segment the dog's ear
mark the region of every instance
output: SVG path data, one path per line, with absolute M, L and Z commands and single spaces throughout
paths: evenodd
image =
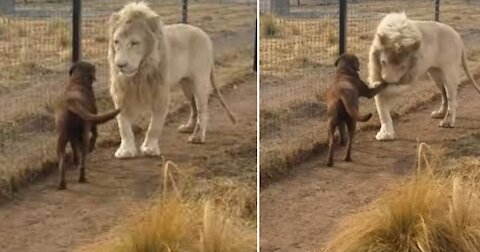
M 96 67 L 94 66 L 92 66 L 90 73 L 92 81 L 96 81 Z
M 358 58 L 356 57 L 355 56 L 354 61 L 353 67 L 356 72 L 360 71 L 360 63 Z
M 73 73 L 73 72 L 75 69 L 77 65 L 76 63 L 73 63 L 70 68 L 69 71 L 69 75 L 70 77 Z
M 340 60 L 341 60 L 342 56 L 339 56 L 336 60 L 334 64 L 336 67 L 337 67 Z

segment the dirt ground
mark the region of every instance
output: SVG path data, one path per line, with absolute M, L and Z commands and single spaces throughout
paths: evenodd
M 380 142 L 373 139 L 377 130 L 369 130 L 358 133 L 352 154 L 353 163 L 346 163 L 341 160 L 343 153 L 342 149 L 337 148 L 334 167 L 328 168 L 324 165 L 326 157 L 324 153 L 293 169 L 291 176 L 268 185 L 260 194 L 261 220 L 260 228 L 261 244 L 261 250 L 266 252 L 275 251 L 318 251 L 326 241 L 337 223 L 344 217 L 359 210 L 377 197 L 390 181 L 405 177 L 414 165 L 417 143 L 425 142 L 431 145 L 442 145 L 448 142 L 480 131 L 479 96 L 470 83 L 459 91 L 459 108 L 457 116 L 456 127 L 452 129 L 445 129 L 437 127 L 438 121 L 430 118 L 430 114 L 438 105 L 438 99 L 433 102 L 420 107 L 416 110 L 396 120 L 395 127 L 398 139 L 390 142 Z
M 94 241 L 96 237 L 107 232 L 124 218 L 134 207 L 146 202 L 156 195 L 160 181 L 161 159 L 151 158 L 138 158 L 130 160 L 115 160 L 113 155 L 118 143 L 112 146 L 100 147 L 90 157 L 87 170 L 88 184 L 77 184 L 78 170 L 68 170 L 67 191 L 56 191 L 57 173 L 50 175 L 23 190 L 16 199 L 0 206 L 0 250 L 12 252 L 45 251 L 53 252 L 69 251 Z M 185 113 L 176 121 L 166 126 L 161 144 L 162 152 L 167 160 L 171 160 L 182 166 L 196 167 L 199 186 L 215 177 L 225 176 L 255 186 L 256 176 L 256 79 L 253 73 L 246 81 L 229 90 L 225 98 L 239 119 L 236 125 L 232 125 L 216 98 L 211 100 L 209 125 L 206 145 L 187 145 L 187 135 L 179 135 L 175 129 L 188 117 Z M 136 137 L 140 141 L 142 137 Z

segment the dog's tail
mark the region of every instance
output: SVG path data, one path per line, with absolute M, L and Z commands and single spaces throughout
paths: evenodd
M 231 123 L 236 124 L 236 118 L 229 107 L 226 103 L 220 91 L 216 85 L 215 82 L 214 73 L 213 66 L 210 75 L 211 84 L 222 106 L 225 110 L 227 112 L 229 119 L 233 122 Z
M 84 120 L 92 122 L 96 124 L 101 124 L 106 122 L 114 118 L 120 113 L 120 109 L 118 109 L 102 114 L 94 114 L 85 109 L 79 102 L 70 102 L 68 105 L 68 110 L 69 110 Z
M 362 122 L 368 121 L 372 116 L 372 113 L 370 113 L 363 115 L 360 114 L 357 108 L 354 104 L 352 104 L 351 100 L 348 96 L 347 94 L 342 94 L 341 93 L 340 98 L 342 101 L 347 112 L 354 120 Z
M 468 67 L 467 61 L 467 57 L 465 48 L 463 48 L 462 57 L 462 65 L 466 74 L 469 79 L 473 84 L 476 90 L 480 93 L 480 87 L 476 82 L 473 77 Z

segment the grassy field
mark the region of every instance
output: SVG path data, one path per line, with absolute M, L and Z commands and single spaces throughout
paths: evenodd
M 325 247 L 318 250 L 327 252 L 334 251 L 393 251 L 476 251 L 480 250 L 479 236 L 480 216 L 476 210 L 480 205 L 479 194 L 479 175 L 478 170 L 480 166 L 478 141 L 479 135 L 475 134 L 438 146 L 420 145 L 417 157 L 417 165 L 414 176 L 409 176 L 391 184 L 387 190 L 376 200 L 356 213 L 344 218 Z
M 322 150 L 326 143 L 324 92 L 327 84 L 334 71 L 333 64 L 338 54 L 338 24 L 336 16 L 337 5 L 319 6 L 295 7 L 296 12 L 308 11 L 315 12 L 316 8 L 323 13 L 318 17 L 302 18 L 298 16 L 280 17 L 262 13 L 261 22 L 261 37 L 260 48 L 261 76 L 260 97 L 261 175 L 263 183 L 280 174 L 284 174 L 296 163 L 312 154 L 314 150 Z M 393 11 L 405 11 L 410 18 L 422 20 L 434 20 L 434 6 L 432 2 L 395 1 L 363 1 L 359 3 L 349 5 L 347 28 L 347 51 L 357 55 L 361 62 L 361 76 L 366 79 L 369 47 L 377 25 L 383 15 Z M 462 35 L 467 48 L 470 67 L 475 74 L 480 72 L 480 31 L 476 25 L 480 20 L 480 4 L 468 4 L 464 1 L 456 0 L 441 2 L 440 21 L 450 25 Z M 435 86 L 423 78 L 411 92 L 399 98 L 393 109 L 394 117 L 413 109 L 419 104 L 430 101 L 438 92 Z M 373 100 L 362 101 L 362 111 L 376 112 Z M 378 121 L 375 115 L 373 120 L 364 125 L 368 127 L 378 127 Z
M 0 195 L 10 197 L 24 183 L 33 179 L 44 172 L 55 169 L 54 159 L 53 112 L 52 107 L 66 79 L 69 65 L 71 48 L 70 41 L 70 17 L 53 16 L 49 18 L 14 16 L 1 16 L 0 21 L 0 55 L 3 59 L 0 63 L 0 135 Z M 217 67 L 216 72 L 219 87 L 233 86 L 249 74 L 252 62 L 252 44 L 247 42 L 255 23 L 254 6 L 241 4 L 219 4 L 211 2 L 196 2 L 189 7 L 189 22 L 203 29 L 213 38 L 215 46 Z M 97 101 L 101 111 L 113 107 L 108 92 L 108 71 L 107 58 L 108 28 L 106 22 L 110 13 L 117 9 L 108 9 L 105 4 L 94 5 L 95 1 L 86 1 L 85 14 L 92 10 L 105 14 L 99 15 L 84 15 L 82 30 L 82 47 L 83 59 L 95 63 L 97 67 L 97 81 L 96 85 Z M 180 21 L 180 6 L 175 2 L 152 6 L 162 17 L 166 25 Z M 185 100 L 177 87 L 173 92 L 172 97 L 170 122 L 176 113 L 184 108 Z M 116 138 L 116 123 L 109 123 L 100 134 L 104 137 Z M 34 3 L 34 7 L 47 8 L 51 5 Z

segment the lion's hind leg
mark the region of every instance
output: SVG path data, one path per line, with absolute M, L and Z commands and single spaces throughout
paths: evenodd
M 189 102 L 190 104 L 190 115 L 187 123 L 183 124 L 178 127 L 178 132 L 181 133 L 186 133 L 190 134 L 193 133 L 196 125 L 197 124 L 198 112 L 194 96 L 194 92 L 193 87 L 191 82 L 186 80 L 182 80 L 180 84 L 180 85 L 185 96 Z
M 443 74 L 439 69 L 434 68 L 434 69 L 429 69 L 428 74 L 430 78 L 435 84 L 439 89 L 441 92 L 441 99 L 442 97 L 441 105 L 439 108 L 431 113 L 431 117 L 434 118 L 439 119 L 444 118 L 447 112 L 447 107 L 448 103 L 447 99 L 447 95 L 445 87 L 445 82 Z
M 189 138 L 188 142 L 195 144 L 201 144 L 205 143 L 207 122 L 208 120 L 208 101 L 210 93 L 210 87 L 211 87 L 209 74 L 196 79 L 194 83 L 194 93 L 196 105 L 198 112 L 198 122 L 195 126 L 195 128 L 192 134 Z
M 439 126 L 445 128 L 450 128 L 454 127 L 456 116 L 457 99 L 457 94 L 458 84 L 460 83 L 459 72 L 457 69 L 452 67 L 448 69 L 444 70 L 445 86 L 446 93 L 448 104 L 447 108 L 447 112 L 445 115 L 444 119 L 440 122 Z

